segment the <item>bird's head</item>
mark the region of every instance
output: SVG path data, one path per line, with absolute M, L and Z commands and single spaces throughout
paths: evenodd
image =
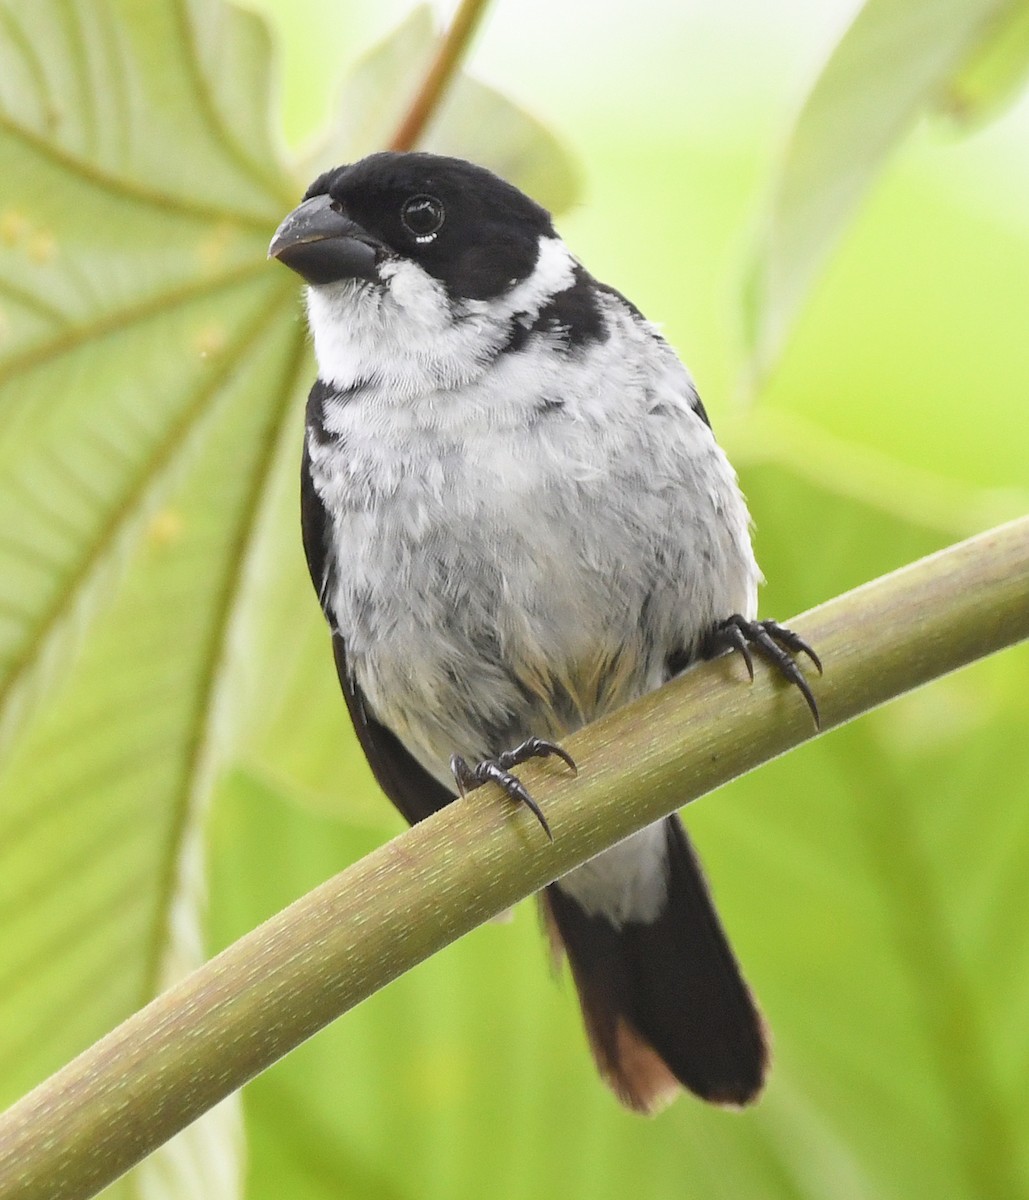
M 540 238 L 555 237 L 549 213 L 526 195 L 486 169 L 458 159 L 422 153 L 383 152 L 323 173 L 308 189 L 302 203 L 283 220 L 272 241 L 268 252 L 314 287 L 357 281 L 388 289 L 398 270 L 410 264 L 441 284 L 452 300 L 489 300 L 505 292 L 531 274 L 538 260 Z
M 284 219 L 271 242 L 269 254 L 301 276 L 308 286 L 308 315 L 322 378 L 344 387 L 371 378 L 402 392 L 455 384 L 473 378 L 512 337 L 518 324 L 527 329 L 544 306 L 575 283 L 577 264 L 555 232 L 549 213 L 525 194 L 486 169 L 462 160 L 423 153 L 382 152 L 324 173 L 310 186 L 302 203 Z

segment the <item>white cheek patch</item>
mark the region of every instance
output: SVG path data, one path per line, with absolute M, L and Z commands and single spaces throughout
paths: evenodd
M 574 283 L 576 262 L 560 238 L 541 238 L 537 261 L 532 273 L 501 298 L 509 312 L 529 311 L 535 314 L 553 296 L 565 290 Z
M 575 281 L 576 261 L 559 237 L 540 238 L 537 261 L 529 276 L 513 285 L 507 292 L 486 300 L 467 300 L 461 303 L 461 311 L 470 314 L 491 314 L 506 320 L 515 314 L 527 314 L 534 316 L 555 295 L 569 288 Z

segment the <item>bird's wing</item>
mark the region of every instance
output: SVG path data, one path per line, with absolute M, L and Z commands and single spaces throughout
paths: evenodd
M 334 656 L 341 687 L 355 731 L 375 778 L 384 792 L 409 823 L 415 823 L 429 816 L 454 799 L 454 794 L 427 772 L 405 748 L 395 734 L 371 715 L 362 692 L 353 679 L 348 666 L 344 639 L 334 631 L 332 636 Z M 301 512 L 304 549 L 313 584 L 329 623 L 334 629 L 334 621 L 330 606 L 331 580 L 336 568 L 329 546 L 330 524 L 323 504 L 312 482 L 309 456 L 305 442 L 304 459 L 301 475 Z

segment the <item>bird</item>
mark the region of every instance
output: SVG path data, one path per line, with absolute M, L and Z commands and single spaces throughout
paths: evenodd
M 817 704 L 797 657 L 822 667 L 814 650 L 790 629 L 756 616 L 760 574 L 750 540 L 750 517 L 734 471 L 717 443 L 693 378 L 658 328 L 616 289 L 595 279 L 570 251 L 544 207 L 492 171 L 462 159 L 415 151 L 383 151 L 321 173 L 273 236 L 268 255 L 301 277 L 317 372 L 307 403 L 301 474 L 301 533 L 312 582 L 330 629 L 335 665 L 351 721 L 378 784 L 408 822 L 419 822 L 490 779 L 532 810 L 547 837 L 547 817 L 512 769 L 533 757 L 554 757 L 556 770 L 577 767 L 561 742 L 584 724 L 656 688 L 697 661 L 736 650 L 753 676 L 752 652 L 766 657 L 800 692 L 818 723 Z M 677 814 L 629 837 L 548 885 L 539 895 L 553 949 L 570 963 L 590 1047 L 602 1077 L 627 1109 L 657 1112 L 684 1089 L 711 1103 L 739 1107 L 757 1099 L 770 1063 L 765 1023 L 730 946 L 694 849 Z

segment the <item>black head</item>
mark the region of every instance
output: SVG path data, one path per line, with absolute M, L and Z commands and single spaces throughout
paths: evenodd
M 284 220 L 268 252 L 315 284 L 350 278 L 375 279 L 378 266 L 390 258 L 406 258 L 416 263 L 445 286 L 451 297 L 488 300 L 530 275 L 537 261 L 540 236 L 555 236 L 549 212 L 490 171 L 462 160 L 423 153 L 382 152 L 324 173 L 308 188 L 304 203 Z

